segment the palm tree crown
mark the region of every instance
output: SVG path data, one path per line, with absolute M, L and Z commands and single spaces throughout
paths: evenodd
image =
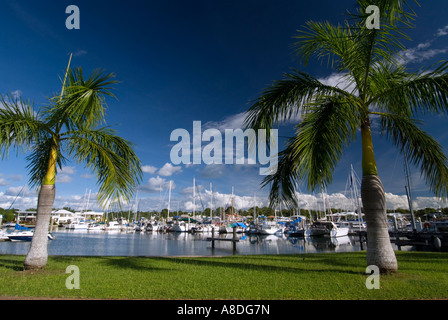
M 0 142 L 2 158 L 7 156 L 10 146 L 22 151 L 32 150 L 27 157 L 30 176 L 30 185 L 38 187 L 44 184 L 54 184 L 58 169 L 70 158 L 92 170 L 97 175 L 99 188 L 98 199 L 100 203 L 107 204 L 112 199 L 132 199 L 142 174 L 140 166 L 140 161 L 134 152 L 132 143 L 118 136 L 114 130 L 108 127 L 98 127 L 105 122 L 105 96 L 115 97 L 111 91 L 111 86 L 117 82 L 113 79 L 113 75 L 95 71 L 86 80 L 83 75 L 82 69 L 76 68 L 68 72 L 68 83 L 62 96 L 56 96 L 50 100 L 50 104 L 40 110 L 35 110 L 30 102 L 10 96 L 2 97 L 2 107 L 0 111 L 0 127 L 1 131 Z
M 264 185 L 271 185 L 270 199 L 272 204 L 280 201 L 295 205 L 294 188 L 297 182 L 305 181 L 310 190 L 332 182 L 332 174 L 344 150 L 356 137 L 358 130 L 365 128 L 365 140 L 370 138 L 370 117 L 378 117 L 382 131 L 414 165 L 419 165 L 431 190 L 438 196 L 444 197 L 448 195 L 447 182 L 448 174 L 447 159 L 439 143 L 420 128 L 421 122 L 415 117 L 424 112 L 448 112 L 448 62 L 441 63 L 437 68 L 410 74 L 405 64 L 399 64 L 399 56 L 404 47 L 400 41 L 409 39 L 402 30 L 410 26 L 414 13 L 406 13 L 406 1 L 370 1 L 358 0 L 359 9 L 356 14 L 350 14 L 344 25 L 333 26 L 329 23 L 308 22 L 307 27 L 296 36 L 295 50 L 306 64 L 312 56 L 328 61 L 335 71 L 343 75 L 341 85 L 333 86 L 324 84 L 311 75 L 295 70 L 285 75 L 284 79 L 275 82 L 266 89 L 247 112 L 246 126 L 255 129 L 269 129 L 277 122 L 291 119 L 300 114 L 302 121 L 296 126 L 297 134 L 287 142 L 286 148 L 279 154 L 280 159 L 277 172 L 264 180 Z M 376 4 L 382 12 L 380 30 L 365 28 L 367 15 L 363 12 L 369 4 Z M 378 173 L 373 155 L 369 156 L 369 148 L 363 148 L 363 175 Z

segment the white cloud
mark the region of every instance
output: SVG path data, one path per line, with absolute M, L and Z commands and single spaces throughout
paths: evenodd
M 82 56 L 87 54 L 87 51 L 85 50 L 80 49 L 73 53 L 73 56 L 76 57 Z
M 179 192 L 181 193 L 179 194 L 191 196 L 193 195 L 193 186 L 185 188 Z M 204 191 L 206 189 L 201 185 L 195 185 L 196 193 Z
M 11 206 L 17 209 L 22 209 L 35 208 L 37 205 L 37 193 L 29 189 L 28 186 L 19 186 L 15 187 L 11 187 L 7 188 L 5 192 L 0 192 L 0 207 L 7 209 Z
M 8 175 L 8 178 L 14 181 L 18 181 L 22 180 L 23 176 L 19 174 L 12 174 Z M 1 178 L 1 174 L 0 176 Z
M 333 86 L 351 93 L 353 93 L 356 87 L 355 83 L 348 78 L 347 74 L 337 73 L 333 73 L 329 76 L 324 78 L 319 78 L 318 80 L 325 85 Z
M 428 60 L 438 55 L 448 53 L 448 47 L 438 48 L 431 48 L 436 40 L 441 37 L 448 35 L 448 26 L 438 29 L 436 34 L 430 39 L 425 42 L 419 44 L 415 47 L 399 52 L 398 62 L 402 64 L 409 63 L 419 63 L 423 61 Z
M 22 95 L 22 91 L 20 90 L 16 90 L 12 92 L 11 91 L 11 95 L 16 99 L 19 99 Z
M 212 121 L 206 122 L 203 126 L 203 130 L 212 129 L 216 129 L 220 131 L 224 131 L 226 129 L 243 129 L 244 127 L 245 114 L 244 112 L 242 113 L 235 114 L 227 117 L 223 120 L 219 121 Z
M 5 179 L 4 179 L 2 174 L 0 174 L 0 186 L 4 186 L 8 185 L 8 181 Z
M 146 165 L 141 167 L 142 171 L 146 173 L 153 174 L 157 171 L 157 168 L 153 166 L 150 165 Z
M 139 187 L 139 191 L 141 191 L 145 193 L 151 193 L 160 192 L 169 188 L 169 181 L 159 176 L 155 177 L 151 177 L 146 184 L 142 185 Z M 176 187 L 173 181 L 171 184 L 171 187 L 172 191 Z
M 398 59 L 399 63 L 419 63 L 432 58 L 438 55 L 448 52 L 448 49 L 444 48 L 445 49 L 429 49 L 431 43 L 429 40 L 428 42 L 419 44 L 417 47 L 411 48 L 400 53 L 400 57 Z
M 57 175 L 56 178 L 56 182 L 59 183 L 70 183 L 72 180 L 71 174 L 72 175 L 76 173 L 76 171 L 75 167 L 63 167 L 63 168 L 59 170 Z
M 170 176 L 176 173 L 178 173 L 182 172 L 182 170 L 180 166 L 174 166 L 170 163 L 166 163 L 158 172 L 159 175 L 164 176 Z
M 203 178 L 218 178 L 224 175 L 226 167 L 226 165 L 224 164 L 212 164 L 205 166 L 200 172 L 200 176 Z
M 64 167 L 58 171 L 58 173 L 63 174 L 75 174 L 76 172 L 76 171 L 75 167 Z
M 24 186 L 10 187 L 5 190 L 4 195 L 16 197 L 17 196 L 23 197 L 30 196 L 36 196 L 36 193 L 30 190 L 27 185 Z
M 448 25 L 445 26 L 445 27 L 438 29 L 436 36 L 439 37 L 443 36 L 448 35 Z
M 58 174 L 56 178 L 56 183 L 70 183 L 72 181 L 72 177 L 70 175 L 64 174 Z

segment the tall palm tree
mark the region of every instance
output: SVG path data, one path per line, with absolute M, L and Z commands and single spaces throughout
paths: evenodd
M 7 157 L 10 147 L 23 151 L 32 150 L 27 157 L 31 186 L 39 187 L 36 227 L 30 249 L 24 261 L 24 268 L 29 269 L 37 269 L 45 267 L 47 260 L 47 237 L 50 218 L 55 196 L 55 184 L 57 171 L 67 160 L 66 156 L 85 166 L 96 174 L 99 186 L 98 197 L 99 203 L 105 206 L 117 201 L 131 199 L 142 176 L 140 161 L 133 149 L 132 143 L 120 137 L 111 128 L 99 126 L 105 122 L 106 96 L 113 96 L 111 85 L 115 84 L 114 75 L 95 71 L 85 79 L 81 68 L 70 69 L 68 67 L 61 94 L 49 100 L 49 105 L 39 110 L 35 110 L 30 102 L 11 96 L 1 97 L 2 106 L 0 110 L 0 150 L 2 157 Z
M 301 120 L 296 126 L 296 135 L 288 140 L 285 149 L 279 153 L 279 161 L 277 171 L 264 179 L 263 186 L 271 185 L 270 198 L 271 205 L 281 202 L 291 205 L 296 205 L 294 186 L 304 180 L 309 190 L 331 183 L 333 172 L 344 150 L 356 137 L 359 129 L 362 143 L 362 175 L 361 195 L 367 226 L 368 239 L 367 254 L 367 265 L 375 265 L 383 272 L 395 272 L 399 267 L 390 241 L 386 213 L 385 193 L 378 175 L 372 139 L 371 119 L 379 120 L 382 131 L 414 165 L 419 166 L 431 191 L 441 197 L 447 197 L 448 175 L 448 162 L 440 144 L 421 128 L 421 122 L 415 118 L 429 112 L 448 112 L 448 85 L 447 62 L 441 63 L 436 69 L 410 73 L 399 58 L 404 48 L 401 41 L 408 39 L 402 29 L 411 27 L 415 15 L 405 0 L 357 0 L 357 11 L 350 14 L 344 24 L 335 26 L 329 23 L 308 22 L 306 28 L 297 35 L 296 50 L 306 64 L 313 55 L 321 60 L 328 60 L 335 71 L 343 75 L 343 85 L 326 85 L 311 75 L 295 70 L 266 89 L 246 113 L 246 126 L 255 129 L 269 129 L 281 121 L 294 119 L 301 114 Z M 370 5 L 377 5 L 381 13 L 380 29 L 370 29 L 365 26 L 369 16 L 364 10 Z

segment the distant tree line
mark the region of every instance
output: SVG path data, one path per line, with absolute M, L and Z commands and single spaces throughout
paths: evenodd
M 245 210 L 234 210 L 233 214 L 249 218 L 264 216 L 290 217 L 292 216 L 299 215 L 314 219 L 325 216 L 323 210 L 293 209 L 287 209 L 277 210 L 276 213 L 274 209 L 264 206 L 266 207 L 258 207 Z M 127 218 L 131 220 L 135 219 L 144 218 L 150 219 L 152 217 L 156 219 L 166 219 L 168 215 L 168 209 L 163 209 L 160 211 L 140 211 L 136 212 L 122 211 L 112 212 L 108 213 L 108 219 L 116 219 L 120 217 Z M 442 213 L 444 215 L 448 215 L 448 207 L 439 209 L 433 208 L 429 208 L 414 210 L 414 214 L 416 218 L 423 218 L 425 215 L 430 214 Z M 222 217 L 223 214 L 230 215 L 232 214 L 232 208 L 226 208 L 220 207 L 213 210 L 213 217 Z M 186 215 L 192 216 L 192 211 L 176 211 L 178 210 L 169 212 L 170 217 Z M 210 208 L 206 208 L 204 211 L 199 210 L 195 211 L 195 215 L 198 216 L 210 217 Z M 395 210 L 387 210 L 387 213 L 394 213 L 409 214 L 411 210 L 399 208 Z M 337 213 L 344 212 L 340 209 L 332 208 L 326 212 L 327 216 L 333 213 Z
M 294 209 L 287 209 L 277 210 L 276 214 L 274 209 L 264 206 L 266 207 L 258 207 L 245 210 L 233 210 L 233 214 L 242 216 L 243 217 L 252 218 L 255 216 L 268 216 L 266 217 L 277 215 L 277 217 L 290 217 L 295 215 L 299 215 L 314 219 L 324 216 L 324 212 L 320 210 Z M 140 211 L 136 212 L 122 211 L 107 212 L 107 219 L 112 220 L 122 217 L 131 220 L 136 220 L 141 218 L 152 219 L 166 219 L 168 216 L 168 209 L 166 208 L 159 211 Z M 448 215 L 448 207 L 439 209 L 433 208 L 429 208 L 414 210 L 414 214 L 416 218 L 422 218 L 426 215 L 441 213 L 444 215 Z M 0 208 L 0 215 L 3 216 L 2 221 L 3 223 L 10 222 L 15 222 L 19 209 L 6 209 Z M 223 217 L 223 214 L 230 215 L 232 214 L 232 208 L 230 207 L 226 208 L 220 207 L 213 210 L 213 217 Z M 169 211 L 169 217 L 187 215 L 192 216 L 192 211 Z M 386 211 L 389 213 L 394 213 L 409 214 L 411 210 L 407 209 L 399 208 L 395 210 L 390 209 Z M 210 217 L 210 208 L 206 208 L 205 210 L 195 212 L 195 216 L 201 216 Z M 342 212 L 341 209 L 332 208 L 327 210 L 327 214 L 336 213 Z M 64 207 L 65 210 L 75 212 L 75 210 L 69 207 Z M 36 211 L 35 207 L 24 210 L 27 211 Z

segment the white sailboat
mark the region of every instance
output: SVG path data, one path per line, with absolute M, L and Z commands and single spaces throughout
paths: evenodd
M 190 232 L 191 230 L 190 219 L 188 216 L 188 221 L 177 221 L 174 223 L 172 231 L 177 232 Z M 193 178 L 193 218 L 195 218 L 195 178 Z
M 174 224 L 173 229 L 174 232 L 188 232 L 189 230 L 187 223 L 184 221 L 178 221 L 178 222 Z
M 326 193 L 326 189 L 323 185 L 322 191 L 324 214 L 325 215 L 324 220 L 320 220 L 313 222 L 309 228 L 304 232 L 305 237 L 310 237 L 325 236 L 334 238 L 339 237 L 347 236 L 349 232 L 349 228 L 344 226 L 339 227 L 332 221 L 327 221 L 326 210 L 326 199 L 325 195 Z M 331 208 L 330 211 L 331 214 Z
M 89 223 L 85 221 L 85 217 L 78 214 L 73 217 L 73 218 L 70 222 L 70 223 L 65 226 L 66 229 L 71 230 L 87 230 L 89 225 Z
M 274 220 L 272 221 L 265 220 L 264 223 L 259 224 L 257 229 L 257 233 L 262 235 L 266 235 L 283 234 L 285 229 L 285 227 L 277 223 L 277 211 L 275 208 L 274 215 Z
M 209 232 L 207 233 L 215 232 L 215 233 L 219 232 L 219 228 L 215 227 L 217 228 L 214 227 L 213 218 L 213 213 L 212 215 L 213 209 L 213 194 L 212 183 L 210 183 L 210 218 L 209 216 L 210 221 L 206 223 L 201 224 L 201 226 L 200 227 L 202 232 Z
M 305 230 L 304 235 L 307 237 L 330 236 L 328 237 L 340 237 L 347 236 L 349 231 L 349 228 L 345 227 L 340 227 L 342 228 L 337 227 L 335 223 L 331 221 L 315 221 L 309 228 Z
M 351 165 L 350 172 L 347 180 L 347 184 L 350 190 L 350 197 L 354 203 L 349 206 L 352 211 L 346 212 L 343 216 L 341 213 L 339 220 L 335 222 L 338 227 L 348 227 L 351 232 L 362 231 L 366 231 L 366 225 L 364 221 L 363 221 L 359 191 L 358 186 L 360 186 L 360 180 L 356 174 L 354 170 L 353 165 Z M 344 219 L 341 217 L 344 216 Z
M 261 224 L 257 230 L 257 233 L 261 235 L 266 235 L 283 234 L 284 230 L 284 228 L 273 224 L 267 223 L 265 224 Z

